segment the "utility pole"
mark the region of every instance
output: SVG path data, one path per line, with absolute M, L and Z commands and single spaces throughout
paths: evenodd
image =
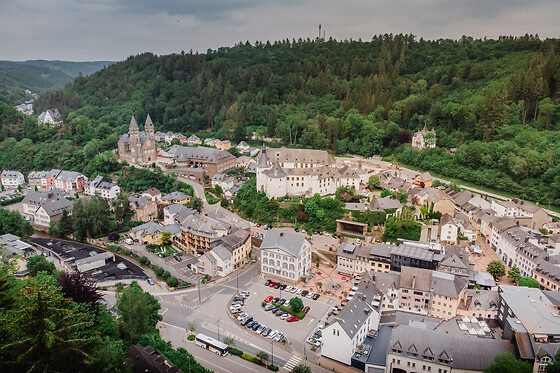
M 273 346 L 274 339 L 272 339 L 271 342 L 271 363 L 272 367 L 274 365 L 273 361 L 274 357 Z
M 219 321 L 220 321 L 218 317 L 217 318 L 218 335 L 218 341 L 220 341 L 220 336 Z
M 239 282 L 238 284 L 239 276 L 239 272 L 240 268 L 238 268 L 237 271 L 236 279 L 236 283 L 237 293 L 239 293 Z
M 200 276 L 198 279 L 198 285 L 199 301 L 199 305 L 201 302 L 201 292 L 200 285 L 201 287 Z

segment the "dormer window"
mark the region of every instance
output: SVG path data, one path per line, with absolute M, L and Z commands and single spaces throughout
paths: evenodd
M 392 347 L 392 352 L 395 353 L 400 353 L 402 352 L 402 348 L 401 344 L 397 341 Z
M 427 360 L 432 361 L 434 360 L 434 356 L 430 348 L 427 348 L 423 353 L 423 358 Z
M 416 357 L 418 355 L 418 351 L 414 344 L 410 346 L 407 351 L 408 356 L 412 357 Z
M 451 360 L 449 356 L 446 352 L 445 350 L 443 351 L 442 351 L 438 357 L 438 361 L 441 363 L 445 364 L 449 364 L 450 360 Z

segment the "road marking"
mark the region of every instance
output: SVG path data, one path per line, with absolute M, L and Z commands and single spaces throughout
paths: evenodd
M 292 358 L 285 364 L 283 368 L 289 371 L 292 371 L 295 366 L 301 361 L 301 358 L 300 358 L 296 356 L 292 356 Z
M 308 325 L 312 325 L 310 324 L 312 323 L 314 319 L 312 318 L 311 318 L 308 324 Z

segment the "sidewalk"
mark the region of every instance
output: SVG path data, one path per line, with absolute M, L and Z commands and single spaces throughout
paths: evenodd
M 362 373 L 364 372 L 360 370 L 344 364 L 338 362 L 328 358 L 323 357 L 319 357 L 317 365 L 318 365 L 323 368 L 333 372 L 352 373 Z

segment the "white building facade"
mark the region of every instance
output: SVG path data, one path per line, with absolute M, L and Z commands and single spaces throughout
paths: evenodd
M 4 188 L 11 189 L 16 188 L 21 185 L 25 183 L 25 179 L 23 174 L 17 171 L 8 171 L 6 170 L 1 172 L 1 181 Z
M 277 279 L 291 283 L 295 283 L 309 272 L 311 267 L 311 243 L 302 235 L 282 232 L 273 229 L 268 231 L 261 245 L 261 271 L 264 276 Z

